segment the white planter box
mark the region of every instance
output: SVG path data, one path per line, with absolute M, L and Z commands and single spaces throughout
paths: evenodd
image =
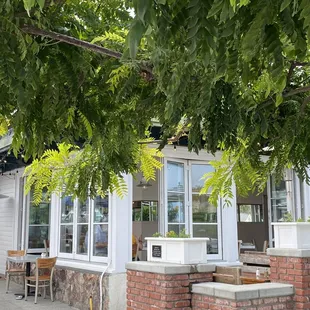
M 271 223 L 274 228 L 274 234 L 275 248 L 280 248 L 303 249 L 310 249 L 310 222 L 281 222 L 279 223 Z
M 183 264 L 192 264 L 207 263 L 207 242 L 208 238 L 166 238 L 160 237 L 158 238 L 153 237 L 149 238 L 146 238 L 147 242 L 147 261 L 162 262 L 174 263 Z

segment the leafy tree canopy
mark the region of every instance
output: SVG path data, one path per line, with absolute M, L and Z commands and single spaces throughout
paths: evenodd
M 222 162 L 215 163 L 217 170 L 206 182 L 205 190 L 212 185 L 214 202 L 219 194 L 231 196 L 230 187 L 233 177 L 241 195 L 256 187 L 263 188 L 269 173 L 275 173 L 281 177 L 284 167 L 293 166 L 302 178 L 310 181 L 306 171 L 310 158 L 310 141 L 307 136 L 310 128 L 309 40 L 310 32 L 310 2 L 306 0 L 214 0 L 210 1 L 192 0 L 136 0 L 130 1 L 110 0 L 78 1 L 53 0 L 1 0 L 0 5 L 0 121 L 4 128 L 8 124 L 14 128 L 13 151 L 24 150 L 26 158 L 39 156 L 56 141 L 65 143 L 58 152 L 45 155 L 42 160 L 45 165 L 29 167 L 34 184 L 48 164 L 49 172 L 53 166 L 46 158 L 53 159 L 61 154 L 73 160 L 59 166 L 66 182 L 71 179 L 78 184 L 76 194 L 83 195 L 89 185 L 92 193 L 105 191 L 110 185 L 118 186 L 120 172 L 133 173 L 138 169 L 141 158 L 147 159 L 142 166 L 150 175 L 155 163 L 141 140 L 148 137 L 147 131 L 155 117 L 162 125 L 161 147 L 182 135 L 187 135 L 189 150 L 197 152 L 202 149 L 212 152 L 223 151 Z M 82 145 L 85 157 L 71 154 L 68 145 Z M 51 185 L 48 176 L 39 186 Z M 269 154 L 268 160 L 262 160 L 262 154 Z M 76 186 L 71 182 L 70 190 Z

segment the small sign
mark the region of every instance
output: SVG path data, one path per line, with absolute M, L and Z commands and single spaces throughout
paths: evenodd
M 162 257 L 162 246 L 158 245 L 152 245 L 152 257 L 162 258 L 160 257 Z

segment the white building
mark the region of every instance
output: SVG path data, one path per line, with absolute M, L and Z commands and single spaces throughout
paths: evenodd
M 306 218 L 310 215 L 310 210 L 305 202 L 310 198 L 309 187 L 299 181 L 293 171 L 287 174 L 286 180 L 277 185 L 271 177 L 263 194 L 246 198 L 237 197 L 235 187 L 231 207 L 224 207 L 220 198 L 217 208 L 208 203 L 208 195 L 198 195 L 203 182 L 200 177 L 213 169 L 209 163 L 215 157 L 203 151 L 198 154 L 188 152 L 186 147 L 167 146 L 164 150 L 163 169 L 157 174 L 157 179 L 146 186 L 140 176 L 124 176 L 128 186 L 128 195 L 122 199 L 113 194 L 82 203 L 69 197 L 60 198 L 53 194 L 51 201 L 43 201 L 38 207 L 32 203 L 31 194 L 25 196 L 23 190 L 23 168 L 11 167 L 2 161 L 3 175 L 0 174 L 0 194 L 5 195 L 0 201 L 1 214 L 0 221 L 0 273 L 5 274 L 6 251 L 10 249 L 27 249 L 28 253 L 40 253 L 44 251 L 43 240 L 50 240 L 50 256 L 58 256 L 55 280 L 56 298 L 82 309 L 88 309 L 88 298 L 91 294 L 97 307 L 103 299 L 103 309 L 125 309 L 125 291 L 126 287 L 125 264 L 132 259 L 132 234 L 143 239 L 158 231 L 162 233 L 172 230 L 178 232 L 183 229 L 195 237 L 208 237 L 208 261 L 224 261 L 232 264 L 238 261 L 238 240 L 248 243 L 255 242 L 258 250 L 262 250 L 264 240 L 269 240 L 272 247 L 272 237 L 271 221 L 280 221 L 288 210 L 297 218 L 301 217 Z M 141 261 L 146 257 L 145 248 L 139 254 Z M 3 160 L 9 161 L 4 147 Z M 108 289 L 117 286 L 117 290 Z

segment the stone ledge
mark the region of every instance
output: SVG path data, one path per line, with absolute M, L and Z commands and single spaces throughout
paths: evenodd
M 271 283 L 252 284 L 246 285 L 235 285 L 222 283 L 210 282 L 208 283 L 201 283 L 192 285 L 192 293 L 200 294 L 205 295 L 238 301 L 253 299 L 264 298 L 269 297 L 290 296 L 294 294 L 294 286 L 289 284 Z
M 130 262 L 126 264 L 126 269 L 129 270 L 139 271 L 152 273 L 165 274 L 173 275 L 176 274 L 202 273 L 213 272 L 215 271 L 215 264 L 205 264 L 189 265 L 185 265 L 169 263 L 147 262 L 140 262 Z
M 274 256 L 297 257 L 302 258 L 310 257 L 310 249 L 300 249 L 282 248 L 270 248 L 268 249 L 267 250 L 267 255 Z

